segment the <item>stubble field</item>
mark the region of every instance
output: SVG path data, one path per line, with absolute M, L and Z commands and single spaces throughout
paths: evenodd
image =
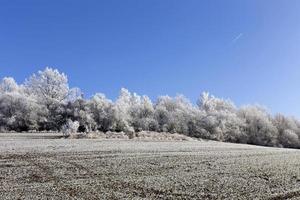
M 272 148 L 207 141 L 145 141 L 123 140 L 79 139 L 61 139 L 59 134 L 20 133 L 1 133 L 0 138 L 0 193 L 1 199 L 300 199 L 300 150 Z

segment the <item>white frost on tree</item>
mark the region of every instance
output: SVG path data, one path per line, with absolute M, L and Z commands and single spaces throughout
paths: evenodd
M 148 96 L 143 95 L 145 96 L 139 97 L 138 95 L 134 95 L 134 99 L 133 104 L 130 110 L 131 121 L 131 125 L 134 127 L 135 131 L 139 131 L 146 130 L 156 131 L 158 126 L 158 125 L 154 119 L 154 109 L 153 104 L 151 100 Z
M 279 137 L 278 135 L 279 144 L 283 146 L 284 147 L 292 147 L 299 146 L 300 142 L 299 138 L 300 134 L 300 129 L 299 122 L 297 122 L 297 120 L 291 117 L 287 117 L 280 114 L 278 114 L 274 117 L 273 122 L 273 123 L 276 127 L 278 131 Z
M 213 96 L 206 92 L 204 92 L 200 97 L 197 103 L 200 110 L 205 114 L 199 122 L 203 128 L 201 133 L 202 137 L 209 139 L 219 140 L 220 141 L 241 142 L 245 143 L 247 141 L 247 137 L 243 129 L 245 125 L 244 120 L 238 117 L 237 113 L 237 109 L 233 102 L 229 100 L 220 99 Z
M 300 148 L 300 123 L 297 119 L 280 115 L 271 116 L 265 109 L 258 106 L 244 106 L 240 108 L 236 107 L 232 101 L 215 97 L 206 92 L 202 93 L 196 105 L 192 104 L 189 100 L 182 95 L 177 95 L 176 97 L 162 96 L 153 104 L 149 97 L 131 93 L 126 89 L 122 87 L 118 99 L 114 102 L 106 98 L 104 94 L 96 94 L 90 99 L 85 99 L 80 89 L 76 88 L 69 89 L 67 76 L 55 69 L 47 68 L 31 76 L 22 84 L 18 85 L 14 79 L 10 77 L 3 78 L 0 83 L 0 131 L 56 130 L 71 130 L 71 132 L 112 131 L 132 133 L 140 131 L 151 131 L 179 133 L 195 137 L 231 142 L 244 143 L 269 146 L 278 146 Z
M 67 76 L 63 73 L 61 73 L 56 69 L 49 68 L 47 67 L 44 71 L 40 71 L 36 74 L 33 74 L 25 83 L 26 88 L 29 93 L 36 95 L 37 98 L 46 105 L 49 106 L 49 104 L 56 103 L 60 103 L 64 101 L 68 96 L 69 92 L 68 80 Z
M 276 127 L 272 124 L 271 117 L 264 108 L 257 106 L 243 106 L 239 111 L 239 116 L 245 120 L 246 126 L 245 131 L 248 137 L 248 143 L 253 144 L 268 146 L 275 146 L 278 142 L 278 131 Z
M 300 144 L 298 135 L 292 130 L 288 129 L 284 130 L 282 134 L 279 136 L 280 144 L 281 145 L 284 147 L 292 148 L 293 147 L 299 147 Z
M 23 86 L 20 86 L 15 82 L 13 78 L 4 77 L 0 84 L 0 130 L 4 130 L 26 131 L 31 130 L 38 129 L 38 124 L 40 119 L 39 116 L 40 107 L 37 103 L 34 98 L 25 94 L 23 90 Z
M 136 101 L 138 99 L 134 99 L 134 98 L 128 90 L 124 88 L 122 88 L 119 96 L 115 103 L 116 119 L 116 130 L 119 131 L 131 132 L 134 131 L 132 126 L 130 124 L 130 115 L 129 111 L 130 111 L 132 105 L 132 101 Z
M 44 119 L 41 123 L 42 128 L 48 130 L 59 130 L 65 120 L 64 115 L 65 112 L 62 105 L 65 104 L 65 100 L 67 99 L 69 93 L 69 89 L 67 76 L 63 73 L 60 73 L 58 70 L 46 67 L 46 69 L 37 73 L 32 75 L 29 79 L 25 81 L 25 90 L 28 95 L 32 95 L 38 102 L 44 108 L 42 109 L 43 115 L 42 113 Z
M 174 98 L 172 98 L 168 96 L 163 96 L 159 97 L 157 102 L 155 106 L 155 117 L 158 123 L 159 127 L 159 131 L 178 133 L 189 134 L 190 128 L 190 126 L 189 126 L 192 121 L 194 117 L 195 112 L 195 107 L 182 95 L 178 95 Z
M 19 87 L 15 80 L 13 79 L 15 78 L 9 77 L 4 77 L 1 82 L 0 85 L 0 93 L 5 93 L 18 92 L 19 88 Z
M 90 111 L 92 114 L 93 118 L 97 125 L 97 129 L 105 132 L 114 129 L 116 125 L 115 114 L 114 106 L 112 101 L 106 98 L 104 94 L 98 93 L 97 94 L 93 96 L 91 100 L 89 102 Z
M 83 93 L 80 88 L 76 87 L 69 89 L 68 96 L 67 94 L 66 101 L 69 102 L 75 102 L 76 100 L 83 99 Z

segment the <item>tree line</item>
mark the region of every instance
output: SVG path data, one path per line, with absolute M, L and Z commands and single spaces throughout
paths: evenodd
M 98 93 L 89 99 L 85 99 L 79 88 L 69 88 L 67 76 L 55 69 L 47 68 L 32 75 L 22 84 L 18 85 L 14 79 L 10 77 L 3 78 L 0 84 L 0 132 L 11 131 L 61 131 L 75 122 L 77 132 L 110 131 L 132 133 L 142 131 L 149 131 L 179 133 L 194 137 L 227 142 L 242 143 L 268 146 L 300 148 L 300 123 L 297 119 L 279 114 L 274 116 L 268 113 L 265 108 L 255 105 L 236 107 L 232 101 L 215 97 L 205 92 L 201 94 L 195 106 L 188 99 L 181 95 L 175 97 L 161 96 L 153 103 L 148 96 L 141 96 L 122 88 L 116 101 L 109 100 L 104 94 Z

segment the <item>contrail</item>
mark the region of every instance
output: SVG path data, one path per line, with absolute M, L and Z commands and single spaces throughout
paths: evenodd
M 243 33 L 238 34 L 232 41 L 230 42 L 235 43 L 243 36 Z

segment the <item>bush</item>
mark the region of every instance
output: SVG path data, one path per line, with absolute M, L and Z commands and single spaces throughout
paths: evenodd
M 69 119 L 68 119 L 66 123 L 62 126 L 62 129 L 61 129 L 64 135 L 68 135 L 72 134 L 77 133 L 79 126 L 79 122 L 77 121 L 73 121 Z

